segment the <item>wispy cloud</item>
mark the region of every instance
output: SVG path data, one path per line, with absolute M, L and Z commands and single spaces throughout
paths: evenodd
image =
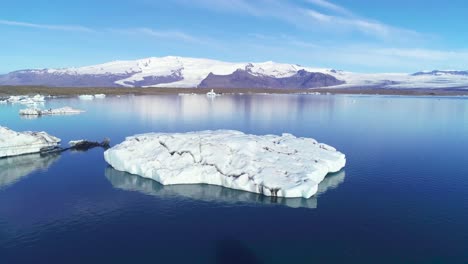
M 322 7 L 331 11 L 342 14 L 343 15 L 350 16 L 354 16 L 353 12 L 343 7 L 328 1 L 324 0 L 308 0 L 306 1 L 317 6 Z
M 185 32 L 177 30 L 170 30 L 172 29 L 166 30 L 157 29 L 146 27 L 140 27 L 138 28 L 122 28 L 124 29 L 116 28 L 111 28 L 107 29 L 107 31 L 119 34 L 126 34 L 130 35 L 147 37 L 164 40 L 168 40 L 184 42 L 188 43 L 201 44 L 209 43 L 209 40 L 196 36 L 194 36 Z
M 353 33 L 358 32 L 374 38 L 394 41 L 398 40 L 393 36 L 399 36 L 399 39 L 419 39 L 423 38 L 422 34 L 408 29 L 396 27 L 374 20 L 358 16 L 351 11 L 344 7 L 325 0 L 305 0 L 296 2 L 284 0 L 258 0 L 254 1 L 238 0 L 219 0 L 215 1 L 207 0 L 177 0 L 178 2 L 200 8 L 226 12 L 235 12 L 240 14 L 258 17 L 273 18 L 306 29 L 320 31 L 325 34 L 331 34 L 349 32 Z M 323 9 L 323 12 L 317 11 Z
M 94 30 L 90 28 L 78 25 L 58 25 L 44 24 L 40 24 L 24 22 L 8 20 L 0 20 L 0 25 L 23 27 L 41 29 L 51 30 L 70 31 L 90 32 L 94 32 Z
M 318 24 L 322 26 L 340 31 L 357 31 L 367 35 L 374 36 L 382 39 L 386 39 L 395 38 L 396 35 L 400 38 L 406 38 L 417 39 L 422 38 L 422 34 L 415 31 L 394 27 L 378 22 L 355 17 L 344 17 L 329 15 L 318 12 L 314 10 L 305 11 L 308 16 Z
M 149 28 L 138 28 L 133 30 L 137 33 L 147 34 L 146 35 L 158 38 L 162 38 L 173 39 L 179 40 L 187 42 L 199 42 L 201 41 L 197 38 L 189 34 L 179 31 L 172 30 L 168 31 L 164 30 L 157 30 Z

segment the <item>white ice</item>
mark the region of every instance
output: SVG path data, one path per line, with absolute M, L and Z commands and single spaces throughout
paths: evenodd
M 79 95 L 78 98 L 82 100 L 92 100 L 96 97 L 93 95 Z
M 0 158 L 4 157 L 20 155 L 32 153 L 37 153 L 47 149 L 56 147 L 60 144 L 60 139 L 56 137 L 50 135 L 45 132 L 33 132 L 29 131 L 23 132 L 16 132 L 12 130 L 5 127 L 0 126 Z
M 107 162 L 117 170 L 131 173 L 155 180 L 164 185 L 179 184 L 208 184 L 224 186 L 229 188 L 263 194 L 268 196 L 309 198 L 317 192 L 319 184 L 328 173 L 340 171 L 344 167 L 346 162 L 345 155 L 337 151 L 332 147 L 322 144 L 310 138 L 298 138 L 290 134 L 257 136 L 229 130 L 220 130 L 183 133 L 156 133 L 144 134 L 128 137 L 120 144 L 106 151 L 103 156 Z
M 41 109 L 33 108 L 21 109 L 19 112 L 20 115 L 31 115 L 35 116 L 48 115 L 57 115 L 74 114 L 78 114 L 84 112 L 83 110 L 76 109 L 69 107 L 61 107 L 63 108 L 49 109 Z

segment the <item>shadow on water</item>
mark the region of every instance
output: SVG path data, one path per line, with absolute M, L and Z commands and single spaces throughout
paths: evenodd
M 234 239 L 230 239 L 228 238 L 217 241 L 215 248 L 215 263 L 220 264 L 240 264 L 238 263 L 247 264 L 260 264 L 264 262 L 259 259 L 252 250 L 245 245 L 241 241 Z
M 237 203 L 264 204 L 276 204 L 296 208 L 302 207 L 307 208 L 317 208 L 317 196 L 337 187 L 344 182 L 345 176 L 344 171 L 328 175 L 319 185 L 317 194 L 308 199 L 300 198 L 274 198 L 254 193 L 226 188 L 221 186 L 202 184 L 174 185 L 169 185 L 165 186 L 153 180 L 116 170 L 108 165 L 105 171 L 105 176 L 115 188 L 130 191 L 135 191 L 163 198 L 180 197 L 210 202 Z
M 17 182 L 23 178 L 37 171 L 45 171 L 54 163 L 60 158 L 60 154 L 56 153 L 44 154 L 37 154 L 31 154 L 4 158 L 0 158 L 0 189 L 4 188 L 13 184 Z

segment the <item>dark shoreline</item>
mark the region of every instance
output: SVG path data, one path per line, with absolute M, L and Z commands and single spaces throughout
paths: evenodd
M 366 95 L 397 95 L 420 96 L 459 96 L 461 95 L 468 96 L 468 89 L 458 88 L 441 88 L 437 89 L 417 88 L 400 89 L 388 88 L 366 87 L 354 87 L 350 88 L 327 88 L 305 89 L 276 89 L 254 88 L 222 88 L 214 89 L 216 93 L 225 94 L 302 94 L 308 93 L 350 94 L 355 95 L 359 94 Z M 207 88 L 126 88 L 104 87 L 55 87 L 33 86 L 0 86 L 0 96 L 39 94 L 58 96 L 74 96 L 82 94 L 95 94 L 118 95 L 132 94 L 135 95 L 153 95 L 176 94 L 204 94 L 211 90 Z

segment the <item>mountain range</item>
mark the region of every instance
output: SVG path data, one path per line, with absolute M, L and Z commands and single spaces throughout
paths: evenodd
M 439 70 L 410 73 L 357 73 L 331 69 L 306 67 L 295 64 L 276 63 L 271 61 L 258 63 L 233 63 L 207 59 L 168 56 L 166 57 L 154 57 L 137 60 L 123 61 L 115 61 L 97 65 L 74 68 L 50 69 L 31 69 L 14 71 L 0 76 L 0 85 L 36 85 L 60 87 L 134 87 L 225 88 L 280 88 L 284 89 L 331 88 L 349 88 L 364 87 L 387 88 L 437 88 L 441 89 L 454 88 L 468 88 L 468 71 L 445 71 Z

